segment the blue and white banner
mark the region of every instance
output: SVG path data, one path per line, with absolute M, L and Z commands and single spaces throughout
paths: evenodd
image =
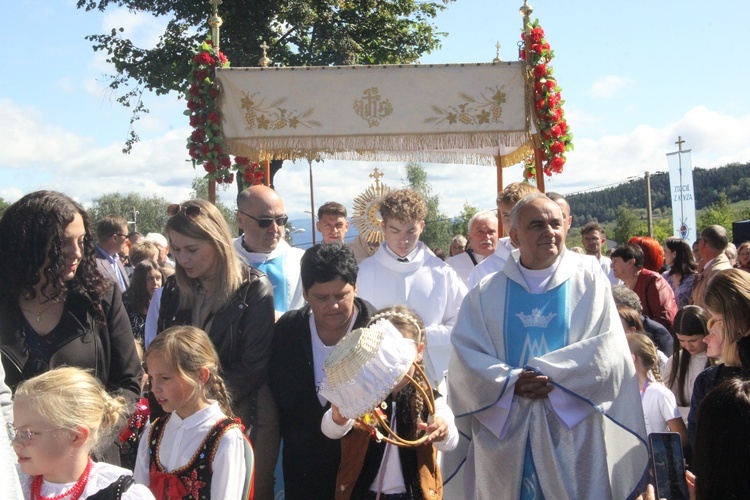
M 692 245 L 696 238 L 695 194 L 693 181 L 690 149 L 667 154 L 670 182 L 670 192 L 672 200 L 673 226 L 673 235 L 685 239 Z

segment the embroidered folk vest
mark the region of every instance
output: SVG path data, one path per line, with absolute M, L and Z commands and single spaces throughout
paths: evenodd
M 193 456 L 187 464 L 171 472 L 167 472 L 161 464 L 158 454 L 164 430 L 171 414 L 165 417 L 159 418 L 153 422 L 149 436 L 149 450 L 150 462 L 149 471 L 150 483 L 149 488 L 158 500 L 172 500 L 176 499 L 193 500 L 209 500 L 211 495 L 212 464 L 214 455 L 221 439 L 226 432 L 235 427 L 239 428 L 240 424 L 228 417 L 218 421 L 210 430 Z

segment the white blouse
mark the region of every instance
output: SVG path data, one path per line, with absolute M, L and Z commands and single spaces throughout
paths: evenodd
M 165 470 L 171 472 L 187 464 L 196 452 L 214 424 L 225 417 L 216 401 L 210 405 L 183 420 L 176 412 L 172 413 L 164 429 L 158 453 L 161 464 Z M 219 443 L 212 464 L 211 499 L 239 500 L 242 495 L 246 471 L 244 453 L 244 438 L 239 428 L 232 428 L 224 434 Z M 149 471 L 150 462 L 148 437 L 151 427 L 149 422 L 144 430 L 139 445 L 136 464 L 133 475 L 137 483 L 146 485 L 150 484 Z
M 131 475 L 130 471 L 126 469 L 106 463 L 98 462 L 93 465 L 88 481 L 80 498 L 85 499 L 112 484 L 122 475 Z M 122 493 L 122 500 L 153 500 L 154 497 L 148 488 L 141 484 L 133 484 L 127 490 Z M 62 494 L 74 486 L 75 482 L 62 484 L 45 481 L 42 482 L 41 491 L 41 496 L 56 496 Z M 24 498 L 30 498 L 30 490 L 32 477 L 21 473 L 20 474 Z

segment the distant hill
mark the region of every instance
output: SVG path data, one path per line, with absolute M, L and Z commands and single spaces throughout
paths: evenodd
M 594 219 L 603 225 L 612 222 L 616 219 L 617 208 L 624 204 L 643 209 L 647 207 L 645 180 L 642 178 L 599 191 L 583 193 L 566 196 L 574 217 L 573 226 L 581 226 Z M 696 211 L 704 208 L 716 202 L 720 193 L 726 194 L 730 203 L 734 203 L 750 199 L 750 163 L 744 164 L 733 163 L 723 167 L 711 169 L 694 168 L 693 173 L 694 188 L 696 195 Z M 652 208 L 655 213 L 671 211 L 671 196 L 667 172 L 651 175 Z

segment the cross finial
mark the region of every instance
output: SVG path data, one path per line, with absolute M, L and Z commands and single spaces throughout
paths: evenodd
M 682 152 L 682 146 L 685 141 L 680 137 L 682 136 L 678 136 L 678 141 L 677 141 L 674 143 L 678 145 L 678 151 Z
M 385 175 L 376 167 L 375 167 L 372 173 L 369 174 L 369 177 L 374 179 L 375 185 L 377 189 L 380 186 L 379 179 Z
M 497 41 L 496 45 L 495 43 L 496 51 L 496 56 L 493 60 L 492 62 L 495 63 L 499 63 L 501 62 L 500 55 L 500 51 L 501 45 L 499 41 Z
M 267 53 L 266 52 L 269 47 L 265 41 L 264 40 L 260 46 L 261 50 L 262 48 L 263 54 L 259 61 L 259 66 L 264 67 L 268 67 L 271 62 L 271 60 L 267 57 Z

